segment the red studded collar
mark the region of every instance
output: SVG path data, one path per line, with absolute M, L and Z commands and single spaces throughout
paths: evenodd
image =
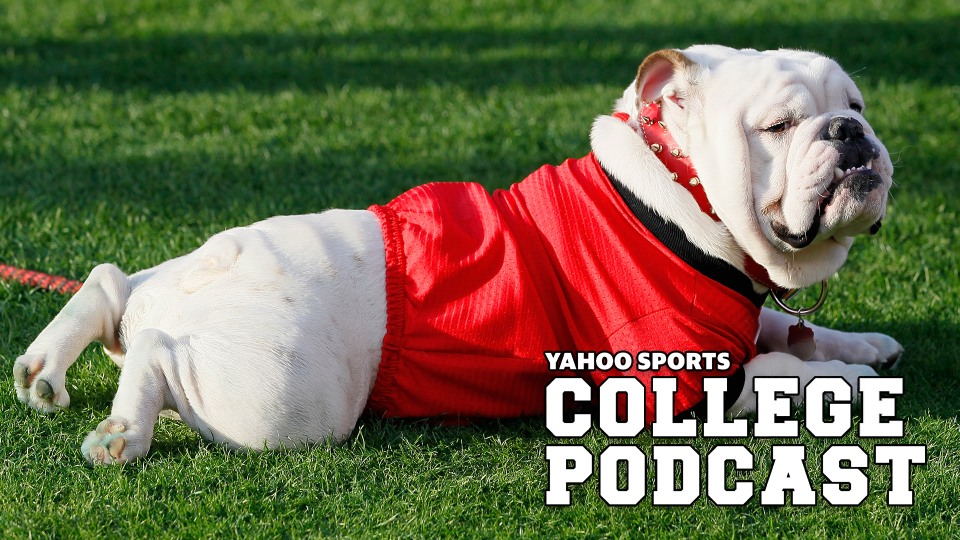
M 716 222 L 722 222 L 707 198 L 697 172 L 688 156 L 684 155 L 682 150 L 670 133 L 662 119 L 660 103 L 655 101 L 651 103 L 642 103 L 642 108 L 637 119 L 638 131 L 650 148 L 671 174 L 672 179 L 691 193 L 701 210 Z M 773 290 L 783 290 L 779 286 L 772 282 L 766 269 L 752 258 L 749 254 L 744 253 L 744 270 L 751 279 Z M 625 112 L 617 112 L 612 115 L 627 124 L 631 117 Z

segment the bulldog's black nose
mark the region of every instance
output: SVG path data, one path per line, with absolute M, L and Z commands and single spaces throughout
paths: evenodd
M 821 139 L 830 141 L 845 142 L 857 139 L 863 139 L 865 135 L 862 124 L 854 118 L 848 117 L 834 117 L 827 125 L 821 135 Z
M 873 159 L 879 157 L 880 153 L 878 149 L 865 134 L 863 126 L 859 121 L 851 117 L 838 116 L 831 119 L 821 130 L 819 139 L 838 149 L 839 159 L 836 167 L 844 171 L 853 168 L 865 166 Z

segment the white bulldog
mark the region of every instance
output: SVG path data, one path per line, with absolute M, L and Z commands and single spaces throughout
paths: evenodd
M 69 405 L 65 373 L 89 342 L 98 341 L 122 371 L 111 415 L 88 435 L 81 448 L 88 461 L 105 464 L 130 462 L 147 454 L 159 412 L 170 408 L 205 438 L 235 448 L 262 449 L 344 439 L 351 433 L 377 381 L 388 318 L 384 235 L 377 214 L 367 210 L 331 210 L 318 214 L 278 217 L 218 234 L 194 252 L 129 277 L 111 264 L 96 266 L 82 288 L 13 365 L 18 398 L 39 411 L 52 412 Z M 681 231 L 697 249 L 750 275 L 754 291 L 765 294 L 770 284 L 792 289 L 810 286 L 834 274 L 844 262 L 855 234 L 877 232 L 894 172 L 887 152 L 862 115 L 863 98 L 853 82 L 833 60 L 809 52 L 736 50 L 718 46 L 695 46 L 683 51 L 661 50 L 647 58 L 615 107 L 618 117 L 599 116 L 590 137 L 596 161 L 634 196 Z M 872 368 L 899 357 L 902 347 L 882 334 L 852 334 L 814 327 L 818 351 L 807 363 L 787 353 L 787 329 L 797 318 L 763 308 L 756 357 L 744 365 L 746 380 L 731 413 L 755 408 L 751 379 L 759 375 L 799 376 L 801 387 L 815 375 L 843 376 L 856 388 L 857 376 L 876 375 Z M 686 188 L 676 182 L 641 134 L 641 106 L 657 102 L 666 128 L 695 167 L 716 217 L 702 210 Z

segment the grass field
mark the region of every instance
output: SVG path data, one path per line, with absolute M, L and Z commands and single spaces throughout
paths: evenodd
M 388 2 L 125 0 L 2 0 L 0 7 L 0 262 L 81 279 L 99 262 L 113 262 L 130 273 L 194 249 L 213 233 L 270 216 L 381 203 L 418 184 L 441 180 L 477 181 L 492 189 L 509 186 L 541 165 L 587 154 L 591 119 L 608 111 L 647 53 L 709 41 L 737 47 L 813 49 L 835 57 L 854 77 L 867 99 L 866 115 L 898 164 L 888 215 L 880 235 L 859 240 L 815 323 L 851 330 L 878 330 L 894 336 L 906 347 L 898 412 L 906 421 L 906 437 L 893 443 L 926 444 L 929 463 L 914 470 L 915 506 L 887 507 L 888 467 L 870 466 L 871 494 L 859 508 L 833 508 L 819 496 L 816 507 L 761 507 L 756 496 L 743 508 L 719 508 L 702 496 L 691 508 L 653 508 L 649 496 L 635 508 L 610 508 L 598 497 L 596 477 L 574 490 L 572 507 L 545 508 L 546 468 L 542 446 L 555 442 L 538 418 L 456 427 L 364 419 L 346 444 L 293 453 L 233 454 L 209 444 L 177 422 L 161 420 L 149 458 L 130 466 L 89 468 L 79 453 L 80 441 L 109 411 L 118 371 L 100 351 L 89 347 L 67 376 L 73 407 L 51 416 L 34 414 L 16 400 L 11 372 L 14 360 L 65 302 L 66 297 L 0 282 L 0 538 L 590 537 L 953 538 L 960 536 L 960 377 L 956 352 L 960 346 L 960 6 L 955 0 L 682 1 L 618 2 L 599 0 L 521 2 L 506 0 Z M 758 457 L 757 471 L 739 475 L 763 488 L 770 466 L 771 440 L 745 440 Z M 829 443 L 804 434 L 814 488 L 824 481 L 817 458 Z M 596 452 L 611 442 L 593 430 L 584 443 Z M 654 440 L 646 433 L 635 441 L 647 454 Z M 686 441 L 705 454 L 715 441 Z M 870 447 L 879 442 L 846 437 L 842 442 Z

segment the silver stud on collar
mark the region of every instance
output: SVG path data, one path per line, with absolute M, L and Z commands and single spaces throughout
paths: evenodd
M 677 181 L 678 179 L 679 178 L 677 173 L 673 172 L 671 173 L 671 177 L 673 181 Z
M 715 210 L 711 205 L 710 212 L 710 213 L 714 215 L 716 214 Z
M 647 116 L 642 116 L 641 115 L 640 120 L 644 125 L 650 125 L 652 124 L 652 120 Z
M 689 180 L 689 184 L 692 186 L 696 186 L 699 185 L 700 181 L 698 177 L 693 177 Z
M 670 152 L 672 156 L 676 158 L 680 158 L 682 155 L 682 151 L 679 149 L 674 149 Z
M 658 124 L 662 129 L 667 130 L 667 125 L 662 121 L 658 121 Z
M 658 154 L 662 152 L 663 150 L 663 146 L 658 143 L 654 143 L 650 145 L 651 150 Z

